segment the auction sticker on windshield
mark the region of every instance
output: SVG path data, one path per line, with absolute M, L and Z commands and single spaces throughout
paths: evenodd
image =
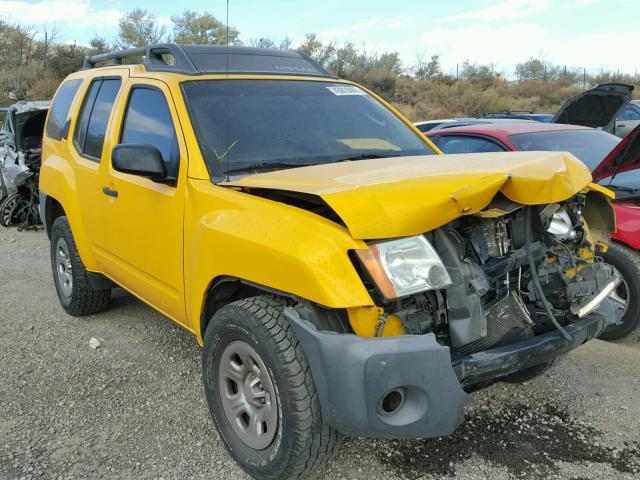
M 329 86 L 326 88 L 336 95 L 340 96 L 353 95 L 366 95 L 366 92 L 355 86 L 346 85 L 344 86 Z

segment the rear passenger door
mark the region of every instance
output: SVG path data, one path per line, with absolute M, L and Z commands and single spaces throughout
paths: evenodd
M 105 157 L 105 177 L 102 185 L 103 207 L 101 217 L 109 227 L 102 240 L 108 261 L 103 267 L 107 275 L 148 303 L 180 323 L 186 323 L 184 300 L 183 267 L 183 232 L 184 198 L 187 164 L 186 148 L 171 93 L 165 84 L 157 80 L 135 78 L 129 81 L 117 106 L 117 117 Z M 160 183 L 141 176 L 115 171 L 111 165 L 111 152 L 115 145 L 128 143 L 153 145 L 162 155 L 169 176 L 177 180 L 172 183 Z
M 122 69 L 121 74 L 111 70 L 107 76 L 92 78 L 83 88 L 83 97 L 79 112 L 70 131 L 70 156 L 75 165 L 76 186 L 82 220 L 95 259 L 100 267 L 104 266 L 106 260 L 105 253 L 105 237 L 110 227 L 103 215 L 104 198 L 102 192 L 104 169 L 103 155 L 116 100 L 126 78 L 127 71 Z

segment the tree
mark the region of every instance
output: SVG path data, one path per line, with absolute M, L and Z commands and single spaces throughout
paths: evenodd
M 90 49 L 92 54 L 98 54 L 107 52 L 111 49 L 107 40 L 103 37 L 98 36 L 94 36 L 89 42 Z
M 417 80 L 424 80 L 432 78 L 441 76 L 442 74 L 439 55 L 432 55 L 428 61 L 424 57 L 423 55 L 418 55 L 417 61 L 414 72 L 414 75 Z
M 533 58 L 523 63 L 517 64 L 515 69 L 518 79 L 523 80 L 536 79 L 540 78 L 540 79 L 544 78 L 547 72 L 547 64 L 540 59 L 533 59 Z
M 316 33 L 306 34 L 305 40 L 296 49 L 296 50 L 309 56 L 321 65 L 327 68 L 335 53 L 336 49 L 332 42 L 325 46 L 317 37 Z
M 121 17 L 119 21 L 119 33 L 116 45 L 122 48 L 139 47 L 159 43 L 165 39 L 167 31 L 166 26 L 158 24 L 157 18 L 152 14 L 140 8 L 131 11 Z
M 227 44 L 227 28 L 224 23 L 208 12 L 199 13 L 191 10 L 186 10 L 179 16 L 172 16 L 174 34 L 173 41 L 182 44 L 221 45 Z M 241 44 L 238 30 L 229 26 L 228 33 L 228 42 L 232 45 L 237 45 Z
M 259 38 L 253 38 L 248 41 L 247 45 L 254 48 L 276 48 L 275 41 L 269 38 L 265 37 L 261 37 Z
M 80 47 L 75 44 L 55 44 L 49 62 L 49 67 L 56 78 L 62 79 L 71 73 L 79 70 L 82 66 L 84 57 L 92 53 L 86 47 Z
M 465 61 L 463 65 L 460 77 L 463 79 L 481 83 L 492 84 L 500 77 L 500 73 L 494 71 L 494 65 L 484 65 Z

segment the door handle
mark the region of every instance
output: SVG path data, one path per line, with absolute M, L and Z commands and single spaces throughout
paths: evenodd
M 617 127 L 622 128 L 626 127 L 626 124 L 617 124 Z
M 111 189 L 107 187 L 103 187 L 102 192 L 103 190 L 103 193 L 109 196 L 116 198 L 118 197 L 118 192 L 115 190 Z

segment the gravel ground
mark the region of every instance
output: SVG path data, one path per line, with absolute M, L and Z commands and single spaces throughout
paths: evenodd
M 48 256 L 48 243 L 44 233 L 0 228 L 0 478 L 176 478 L 247 479 L 225 451 L 210 420 L 200 381 L 200 352 L 193 336 L 129 295 L 117 290 L 109 312 L 81 319 L 67 316 L 59 305 L 52 282 Z M 475 404 L 462 427 L 452 437 L 417 441 L 379 441 L 349 438 L 340 455 L 318 474 L 318 478 L 374 479 L 481 479 L 640 479 L 640 339 L 638 335 L 618 344 L 593 341 L 574 352 L 544 376 L 524 385 L 499 384 L 475 395 Z M 95 351 L 88 345 L 93 336 L 102 342 Z

